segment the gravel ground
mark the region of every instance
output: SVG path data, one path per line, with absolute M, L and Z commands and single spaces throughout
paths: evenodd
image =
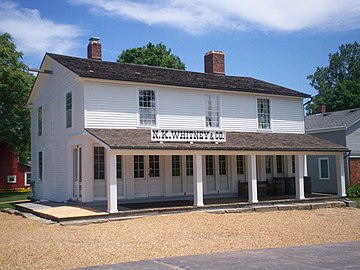
M 173 256 L 178 256 L 261 248 L 292 246 L 349 241 L 360 241 L 360 209 L 350 208 L 328 208 L 309 211 L 280 211 L 261 213 L 245 213 L 223 214 L 195 213 L 149 217 L 132 220 L 115 221 L 99 224 L 93 224 L 81 226 L 62 226 L 58 224 L 48 225 L 18 216 L 0 213 L 0 269 L 68 269 L 93 265 L 134 261 Z

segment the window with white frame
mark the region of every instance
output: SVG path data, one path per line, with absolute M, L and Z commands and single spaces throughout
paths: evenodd
M 41 151 L 39 152 L 38 153 L 38 179 L 39 181 L 43 181 L 43 152 Z
M 149 158 L 149 176 L 152 177 L 160 177 L 160 167 L 159 156 L 157 155 L 150 155 Z
M 206 127 L 214 128 L 220 127 L 220 96 L 218 95 L 205 95 L 205 123 Z
M 30 186 L 31 184 L 31 172 L 25 172 L 25 176 L 24 185 L 26 186 Z
M 97 180 L 101 180 L 105 179 L 105 155 L 104 148 L 102 147 L 94 147 L 94 179 Z
M 17 182 L 17 178 L 16 175 L 10 175 L 8 176 L 7 177 L 7 183 L 16 183 Z
M 68 128 L 72 127 L 72 93 L 70 92 L 66 94 L 66 128 Z
M 238 155 L 236 156 L 237 160 L 237 174 L 240 175 L 244 175 L 245 168 L 244 167 L 245 163 L 244 160 L 244 156 L 242 155 Z
M 153 90 L 139 90 L 139 122 L 140 126 L 156 126 L 156 100 L 155 91 Z
M 320 158 L 318 159 L 319 169 L 319 176 L 320 180 L 330 180 L 329 162 L 329 159 L 327 158 Z
M 142 155 L 134 155 L 134 178 L 144 178 L 145 176 L 145 171 L 144 156 Z
M 270 100 L 268 99 L 257 99 L 257 103 L 258 121 L 258 129 L 271 129 L 270 118 Z
M 37 114 L 38 120 L 38 136 L 41 136 L 42 134 L 42 121 L 43 115 L 42 110 L 42 106 L 41 106 L 39 107 L 38 108 Z

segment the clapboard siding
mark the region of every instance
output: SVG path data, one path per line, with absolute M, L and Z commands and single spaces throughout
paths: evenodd
M 274 132 L 285 133 L 305 133 L 304 126 L 303 99 L 286 98 L 279 97 L 275 97 L 271 99 L 272 128 Z
M 76 79 L 74 74 L 50 58 L 45 58 L 43 65 L 45 69 L 53 70 L 53 75 L 41 75 L 48 76 L 40 85 L 36 102 L 33 106 L 32 111 L 32 125 L 31 129 L 32 141 L 32 176 L 35 181 L 35 197 L 38 198 L 56 201 L 64 201 L 69 199 L 69 186 L 67 173 L 68 169 L 67 156 L 66 138 L 71 135 L 83 130 L 84 126 L 83 86 Z M 73 120 L 71 128 L 65 128 L 65 97 L 67 92 L 72 92 L 73 110 Z M 42 136 L 38 136 L 37 121 L 37 111 L 39 106 L 42 106 L 43 114 L 43 132 Z M 38 152 L 43 151 L 43 181 L 38 181 Z

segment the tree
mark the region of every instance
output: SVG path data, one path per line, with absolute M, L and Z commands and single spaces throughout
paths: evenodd
M 167 50 L 166 45 L 160 43 L 155 45 L 149 42 L 146 46 L 124 50 L 118 57 L 117 62 L 129 63 L 145 65 L 163 67 L 185 70 L 185 64 L 181 61 L 179 57 L 171 53 L 171 49 Z
M 22 58 L 22 53 L 17 51 L 10 34 L 6 33 L 0 35 L 0 140 L 6 142 L 11 150 L 16 151 L 19 156 L 20 162 L 28 162 L 30 155 L 30 113 L 29 109 L 25 108 L 26 103 L 31 91 L 34 80 L 34 76 L 29 73 L 26 65 L 19 60 Z
M 328 111 L 334 111 L 353 108 L 360 107 L 360 45 L 357 41 L 352 44 L 344 44 L 339 47 L 339 51 L 333 54 L 329 53 L 329 65 L 326 67 L 317 67 L 315 73 L 307 77 L 310 81 L 310 85 L 316 89 L 318 93 L 306 107 L 308 113 L 315 113 L 321 105 L 326 105 Z

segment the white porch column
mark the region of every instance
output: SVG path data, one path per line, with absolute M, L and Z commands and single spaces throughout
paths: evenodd
M 304 156 L 302 155 L 295 155 L 295 183 L 296 195 L 296 199 L 301 199 L 299 200 L 305 199 L 304 192 Z
M 286 176 L 289 177 L 293 176 L 292 165 L 292 155 L 287 155 L 285 156 L 286 158 Z
M 336 162 L 337 180 L 337 190 L 338 196 L 344 197 L 346 196 L 345 177 L 344 162 L 343 153 L 341 153 L 336 155 Z
M 107 198 L 107 212 L 110 213 L 114 213 L 118 212 L 117 205 L 117 188 L 116 167 L 116 156 L 110 149 L 106 149 L 106 176 Z
M 86 138 L 84 140 L 82 151 L 82 202 L 92 202 L 94 199 L 94 175 L 93 170 L 94 162 L 93 160 L 94 152 L 92 143 Z
M 307 161 L 307 155 L 304 155 L 304 176 L 308 176 Z
M 246 158 L 246 168 L 247 174 L 246 174 L 248 185 L 249 202 L 251 203 L 255 203 L 258 202 L 257 185 L 256 166 L 256 155 L 247 155 Z
M 260 157 L 260 165 L 259 163 L 260 169 L 260 180 L 263 181 L 267 181 L 266 170 L 266 157 L 267 156 L 263 155 L 261 156 Z
M 165 180 L 165 196 L 167 197 L 172 196 L 173 191 L 172 190 L 172 156 L 168 155 L 164 155 L 166 156 L 163 156 L 164 160 L 164 167 L 165 167 L 163 171 L 165 177 L 164 182 Z M 180 157 L 181 159 L 181 156 Z
M 194 206 L 199 207 L 205 206 L 204 205 L 203 200 L 203 181 L 202 162 L 202 156 L 200 155 L 194 155 L 194 164 L 195 178 L 193 179 L 194 189 Z

